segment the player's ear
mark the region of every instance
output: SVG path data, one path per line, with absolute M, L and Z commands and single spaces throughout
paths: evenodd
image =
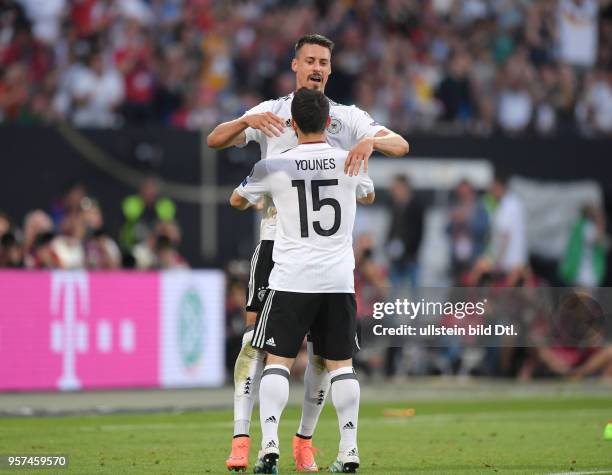
M 332 117 L 328 116 L 326 124 L 326 128 L 325 126 L 326 129 L 330 126 L 331 122 L 331 118 Z
M 294 73 L 296 73 L 297 72 L 297 68 L 298 62 L 297 58 L 293 58 L 291 65 L 291 68 Z
M 297 135 L 297 129 L 298 131 L 297 125 L 294 119 L 291 119 L 291 125 L 293 129 L 296 133 Z

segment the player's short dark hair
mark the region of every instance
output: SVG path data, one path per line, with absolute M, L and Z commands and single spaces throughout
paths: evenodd
M 298 127 L 302 132 L 307 134 L 320 132 L 324 131 L 326 127 L 330 109 L 329 102 L 323 93 L 315 89 L 301 88 L 294 95 L 291 106 L 291 114 Z
M 318 34 L 308 34 L 303 36 L 299 39 L 295 45 L 295 56 L 297 56 L 299 51 L 303 45 L 308 44 L 313 44 L 321 46 L 326 48 L 332 53 L 334 46 L 334 42 L 322 35 Z

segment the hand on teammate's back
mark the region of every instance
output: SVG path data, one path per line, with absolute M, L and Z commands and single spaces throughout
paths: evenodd
M 345 163 L 344 171 L 347 175 L 358 176 L 362 162 L 365 170 L 363 171 L 368 172 L 368 160 L 373 152 L 373 140 L 370 138 L 366 138 L 357 143 L 350 151 Z
M 271 112 L 262 112 L 264 113 L 259 113 L 247 115 L 244 118 L 249 127 L 260 130 L 268 137 L 278 136 L 282 135 L 285 124 L 283 119 Z

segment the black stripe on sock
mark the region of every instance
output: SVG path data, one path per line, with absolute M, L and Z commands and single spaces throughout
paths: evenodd
M 289 377 L 289 372 L 286 370 L 278 368 L 269 368 L 264 370 L 262 374 L 262 378 L 267 375 L 274 374 L 282 376 L 288 379 Z
M 250 435 L 246 434 L 237 434 L 239 435 L 234 435 L 233 438 L 244 437 L 246 437 L 250 438 Z
M 331 379 L 331 384 L 332 384 L 337 381 L 342 380 L 353 379 L 357 380 L 357 378 L 356 374 L 352 373 L 348 373 L 346 374 L 337 375 Z
M 298 433 L 294 434 L 299 438 L 301 439 L 308 440 L 312 439 L 312 436 L 305 436 Z

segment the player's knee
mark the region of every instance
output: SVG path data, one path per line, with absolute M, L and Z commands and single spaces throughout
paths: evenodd
M 352 358 L 345 360 L 324 360 L 324 364 L 328 372 L 330 372 L 342 369 L 351 370 L 353 369 L 353 365 Z
M 310 355 L 308 363 L 312 368 L 315 372 L 320 373 L 326 370 L 326 364 L 324 359 L 320 356 L 312 354 L 313 355 Z
M 257 312 L 249 311 L 247 311 L 246 314 L 246 326 L 254 326 L 256 322 Z

